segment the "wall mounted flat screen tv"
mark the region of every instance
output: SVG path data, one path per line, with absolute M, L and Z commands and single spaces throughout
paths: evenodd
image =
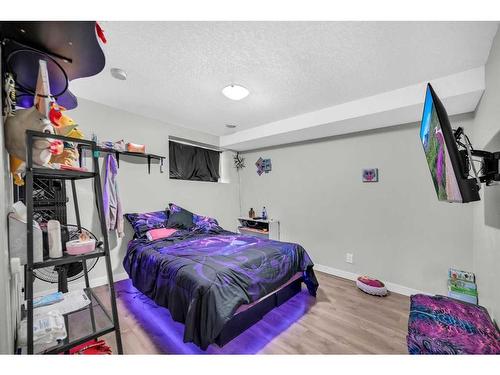
M 428 84 L 421 123 L 420 133 L 420 137 L 438 199 L 441 201 L 465 203 L 479 200 L 479 187 L 475 181 L 468 178 L 468 172 L 465 172 L 465 165 L 459 152 L 456 140 L 445 109 L 443 105 L 430 84 Z

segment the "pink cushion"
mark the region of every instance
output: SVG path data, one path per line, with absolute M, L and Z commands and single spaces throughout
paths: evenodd
M 151 241 L 159 239 L 166 238 L 174 234 L 177 230 L 178 229 L 166 228 L 157 228 L 159 229 L 154 229 L 150 230 L 146 233 L 146 237 Z

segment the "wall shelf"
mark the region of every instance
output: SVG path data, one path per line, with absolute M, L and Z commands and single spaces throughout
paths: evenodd
M 148 167 L 148 174 L 152 173 L 151 172 L 151 160 L 158 160 L 160 165 L 160 173 L 163 173 L 163 169 L 165 157 L 160 155 L 147 153 L 143 153 L 124 151 L 120 151 L 112 149 L 104 148 L 100 147 L 96 147 L 95 151 L 99 153 L 98 157 L 102 153 L 114 154 L 119 168 L 120 159 L 120 155 L 127 156 L 142 158 L 147 159 Z M 80 163 L 81 167 L 83 156 L 81 151 L 86 149 L 90 149 L 89 147 L 84 145 L 79 145 Z

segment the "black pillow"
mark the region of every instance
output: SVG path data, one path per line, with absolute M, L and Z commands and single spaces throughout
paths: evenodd
M 170 211 L 166 227 L 170 228 L 185 229 L 189 229 L 194 226 L 193 221 L 193 213 L 177 206 L 178 209 L 176 211 L 170 210 Z

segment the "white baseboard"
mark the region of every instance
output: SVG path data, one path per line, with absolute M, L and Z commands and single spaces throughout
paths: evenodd
M 346 279 L 355 281 L 360 275 L 358 274 L 343 270 L 338 269 L 323 265 L 315 264 L 314 268 L 315 270 Z M 415 294 L 419 294 L 434 295 L 433 293 L 426 292 L 415 289 L 398 284 L 384 281 L 386 286 L 389 291 L 407 296 Z
M 355 281 L 360 275 L 355 273 L 331 267 L 318 264 L 315 264 L 314 269 L 318 271 L 346 279 Z M 421 294 L 434 295 L 434 294 L 405 286 L 395 283 L 383 281 L 389 291 L 407 296 L 415 294 Z M 91 278 L 90 282 L 92 287 L 96 287 L 108 284 L 107 276 L 100 276 L 102 277 Z M 125 272 L 113 275 L 114 282 L 120 281 L 129 278 L 128 274 Z M 85 285 L 83 280 L 76 283 L 70 283 L 71 289 L 83 289 Z M 57 287 L 52 290 L 45 290 L 34 295 L 36 297 L 57 291 Z

